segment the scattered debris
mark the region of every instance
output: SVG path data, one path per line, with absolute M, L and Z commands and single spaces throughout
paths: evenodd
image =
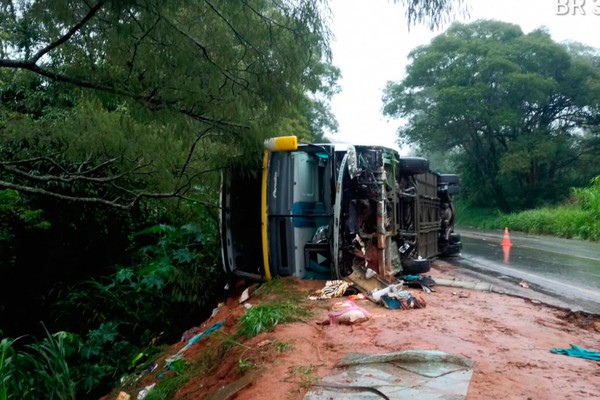
M 156 383 L 154 383 L 152 384 L 147 386 L 139 392 L 137 396 L 137 400 L 143 400 L 154 387 L 155 387 Z
M 179 360 L 183 359 L 183 354 L 180 352 L 172 356 L 166 358 L 165 361 L 165 368 L 170 369 L 172 363 L 173 363 Z
M 183 332 L 181 338 L 180 337 L 180 342 L 186 342 L 190 340 L 191 338 L 200 333 L 204 330 L 199 326 L 195 326 Z
M 372 298 L 374 302 L 379 302 L 382 296 L 386 294 L 393 293 L 397 293 L 402 290 L 402 287 L 403 283 L 401 280 L 400 283 L 394 285 L 390 285 L 382 289 L 376 290 L 374 290 L 370 293 Z
M 250 298 L 249 292 L 249 288 L 246 288 L 242 293 L 239 299 L 239 302 L 240 304 L 245 302 L 246 301 Z
M 567 355 L 573 357 L 583 358 L 589 360 L 600 361 L 600 354 L 599 352 L 583 348 L 576 345 L 571 345 L 571 349 L 566 349 L 554 348 L 549 351 L 556 354 L 560 354 Z
M 371 315 L 364 309 L 358 306 L 351 300 L 337 302 L 333 305 L 331 310 L 328 315 L 328 319 L 318 324 L 321 325 L 334 325 L 339 324 L 350 325 L 367 321 Z
M 345 296 L 344 295 L 346 291 L 350 286 L 349 283 L 343 280 L 331 280 L 326 282 L 325 286 L 321 289 L 315 291 L 314 295 L 309 296 L 309 300 L 320 300 L 333 298 Z
M 465 399 L 475 365 L 473 361 L 465 357 L 459 357 L 444 352 L 432 350 L 408 350 L 400 352 L 381 354 L 360 354 L 354 353 L 346 355 L 331 373 L 325 377 L 304 395 L 304 400 L 350 399 L 350 398 L 365 399 L 369 398 L 388 399 Z
M 379 275 L 377 275 L 369 280 L 366 276 L 366 270 L 359 266 L 353 264 L 353 272 L 348 276 L 345 279 L 352 282 L 354 286 L 358 287 L 363 293 L 368 293 L 374 290 L 382 289 L 389 285 L 389 283 L 383 281 Z
M 365 272 L 365 277 L 368 279 L 370 279 L 376 276 L 378 274 L 375 271 L 370 268 L 367 268 Z
M 421 288 L 425 293 L 435 292 L 435 290 L 431 287 L 437 284 L 430 276 L 410 275 L 401 276 L 403 280 L 406 286 L 413 288 Z
M 181 349 L 178 353 L 184 352 L 186 350 L 205 336 L 211 333 L 216 330 L 220 329 L 221 327 L 224 323 L 224 321 L 222 321 L 214 324 L 203 332 L 200 333 L 189 339 L 188 343 Z
M 131 398 L 131 396 L 127 393 L 123 391 L 120 391 L 116 399 L 117 400 L 130 400 Z
M 469 293 L 466 293 L 461 290 L 462 291 L 456 292 L 457 291 L 452 292 L 452 295 L 458 296 L 460 298 L 468 298 L 470 297 Z
M 258 348 L 259 348 L 269 345 L 273 343 L 273 340 L 267 339 L 266 339 L 256 344 L 257 349 Z
M 217 314 L 221 307 L 223 307 L 224 303 L 220 302 L 221 303 L 218 303 L 217 307 L 215 307 L 212 311 L 210 318 L 214 318 Z
M 520 286 L 524 288 L 528 289 L 529 287 L 528 283 L 526 281 L 522 281 L 519 283 L 519 287 Z
M 402 291 L 400 292 L 384 294 L 385 295 L 381 296 L 381 300 L 385 307 L 389 309 L 402 309 L 404 310 L 426 308 L 426 301 L 422 297 L 418 295 L 414 295 L 408 291 Z
M 488 282 L 474 282 L 460 281 L 455 279 L 457 278 L 451 279 L 443 279 L 437 278 L 435 282 L 439 286 L 444 286 L 461 288 L 466 289 L 472 289 L 482 291 L 491 292 L 493 289 L 493 285 Z
M 239 299 L 239 303 L 241 304 L 245 302 L 249 299 L 251 295 L 258 286 L 257 282 L 244 290 L 241 295 Z
M 210 327 L 202 332 L 200 332 L 189 338 L 187 344 L 182 348 L 174 355 L 166 358 L 165 363 L 165 368 L 170 368 L 172 363 L 183 358 L 183 353 L 193 345 L 209 334 L 221 328 L 225 321 L 221 321 L 214 324 Z M 196 331 L 197 327 L 196 327 L 184 332 L 184 336 L 188 336 L 185 334 L 191 331 Z
M 351 300 L 360 300 L 369 299 L 362 293 L 357 293 L 359 294 L 354 294 L 347 297 Z

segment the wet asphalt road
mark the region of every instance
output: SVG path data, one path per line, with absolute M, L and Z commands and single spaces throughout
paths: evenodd
M 527 235 L 509 231 L 511 246 L 501 246 L 504 230 L 496 232 L 460 229 L 455 230 L 462 235 L 463 249 L 461 256 L 453 261 L 464 268 L 495 277 L 516 284 L 521 281 L 527 282 L 531 289 L 560 300 L 567 308 L 600 314 L 600 243 Z

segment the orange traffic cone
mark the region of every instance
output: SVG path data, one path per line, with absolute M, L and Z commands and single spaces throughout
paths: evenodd
M 504 236 L 501 245 L 504 246 L 510 246 L 512 245 L 510 239 L 507 226 L 506 228 L 505 226 Z
M 506 264 L 510 264 L 510 252 L 511 246 L 510 244 L 508 245 L 504 245 L 502 246 L 504 258 L 504 263 Z

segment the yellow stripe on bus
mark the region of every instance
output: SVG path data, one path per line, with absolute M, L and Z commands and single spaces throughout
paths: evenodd
M 265 149 L 263 158 L 262 175 L 261 202 L 261 225 L 262 241 L 263 261 L 266 281 L 271 281 L 271 275 L 269 263 L 267 228 L 267 179 L 268 175 L 269 151 Z

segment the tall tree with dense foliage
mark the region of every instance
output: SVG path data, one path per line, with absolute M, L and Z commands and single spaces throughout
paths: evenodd
M 387 84 L 384 95 L 384 113 L 389 116 L 406 118 L 408 122 L 399 129 L 399 137 L 402 142 L 416 144 L 422 149 L 452 155 L 462 175 L 465 191 L 469 198 L 479 204 L 496 206 L 505 211 L 535 206 L 567 195 L 571 185 L 584 184 L 600 169 L 597 159 L 600 152 L 600 65 L 598 52 L 578 45 L 557 44 L 542 28 L 525 35 L 518 26 L 498 21 L 478 21 L 471 24 L 455 24 L 429 44 L 415 49 L 410 55 L 411 61 L 404 81 Z
M 263 137 L 293 132 L 306 139 L 336 123 L 328 114 L 328 96 L 335 92 L 338 72 L 330 63 L 329 32 L 324 22 L 326 12 L 319 1 L 211 1 L 101 0 L 92 2 L 66 0 L 0 1 L 0 197 L 3 218 L 0 231 L 4 257 L 0 262 L 0 273 L 7 288 L 0 293 L 0 331 L 15 336 L 41 329 L 40 319 L 47 320 L 53 303 L 78 281 L 110 274 L 114 265 L 130 265 L 136 246 L 147 245 L 148 239 L 130 234 L 159 222 L 180 226 L 193 220 L 204 234 L 213 236 L 219 169 L 259 148 Z M 202 287 L 196 276 L 212 283 L 203 299 L 192 299 L 194 309 L 211 307 L 221 289 L 214 285 L 218 264 L 216 246 L 204 246 L 201 260 L 192 267 L 175 265 L 165 287 L 173 287 L 175 280 Z M 63 317 L 63 323 L 48 323 L 49 330 L 68 329 L 73 321 Z
M 327 97 L 334 92 L 338 71 L 329 64 L 329 32 L 323 21 L 321 1 L 169 1 L 141 0 L 137 1 L 101 0 L 96 2 L 40 0 L 36 1 L 6 1 L 1 4 L 0 78 L 1 114 L 3 136 L 0 186 L 34 194 L 52 195 L 66 200 L 91 202 L 128 208 L 144 197 L 180 196 L 191 187 L 193 179 L 207 164 L 194 168 L 199 146 L 213 146 L 215 153 L 239 156 L 244 148 L 260 142 L 267 135 L 295 133 L 307 140 L 321 129 L 336 126 L 326 107 Z M 151 180 L 165 170 L 172 171 L 169 186 L 161 177 L 160 184 Z M 96 188 L 91 193 L 70 193 L 75 184 Z M 293 119 L 296 132 L 281 132 Z M 172 158 L 167 165 L 162 165 L 165 158 Z

